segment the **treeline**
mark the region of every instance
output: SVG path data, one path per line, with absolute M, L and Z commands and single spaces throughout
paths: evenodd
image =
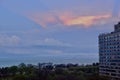
M 99 70 L 98 68 L 99 64 L 97 63 L 95 63 L 91 65 L 86 65 L 70 64 L 58 64 L 54 65 L 51 63 L 41 63 L 43 64 L 39 63 L 38 65 L 34 65 L 30 64 L 27 65 L 23 63 L 19 64 L 21 65 L 16 66 L 6 67 L 0 68 L 0 80 L 109 80 L 109 78 L 107 77 L 99 76 L 98 74 Z

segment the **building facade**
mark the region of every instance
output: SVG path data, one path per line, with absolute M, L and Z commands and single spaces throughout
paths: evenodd
M 118 24 L 114 26 L 114 31 L 109 33 L 100 34 L 99 37 L 99 63 L 100 61 L 99 70 L 100 75 L 106 76 L 110 76 L 112 79 L 113 80 L 120 80 L 120 23 L 118 23 Z

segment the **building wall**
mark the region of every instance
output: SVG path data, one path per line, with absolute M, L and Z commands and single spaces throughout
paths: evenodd
M 104 34 L 100 34 L 99 37 L 99 60 L 100 64 L 99 71 L 100 75 L 109 76 L 113 78 L 113 80 L 120 80 L 120 30 L 117 29 L 120 29 L 120 28 L 116 29 L 115 27 L 115 31 L 110 33 Z M 120 27 L 120 24 L 117 24 L 117 27 Z

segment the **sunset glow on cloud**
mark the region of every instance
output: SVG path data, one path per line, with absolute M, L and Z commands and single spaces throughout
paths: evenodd
M 110 15 L 98 15 L 96 16 L 82 16 L 74 18 L 71 19 L 66 17 L 62 18 L 62 20 L 64 24 L 65 25 L 69 26 L 76 25 L 82 25 L 88 27 L 95 24 L 100 21 L 106 19 L 110 18 L 112 16 Z
M 47 25 L 56 25 L 60 24 L 66 26 L 77 26 L 90 27 L 90 26 L 99 24 L 103 22 L 104 23 L 108 21 L 104 21 L 112 17 L 110 14 L 98 15 L 94 15 L 90 16 L 92 15 L 88 16 L 90 15 L 86 16 L 78 16 L 77 14 L 77 16 L 74 14 L 56 14 L 52 15 L 48 14 L 50 15 L 46 14 L 36 14 L 38 15 L 35 14 L 27 17 L 29 18 L 35 22 L 43 27 L 47 27 Z

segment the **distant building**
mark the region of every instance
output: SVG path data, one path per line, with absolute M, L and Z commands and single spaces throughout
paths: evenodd
M 53 66 L 53 63 L 38 63 L 39 70 L 40 69 L 51 67 Z
M 118 24 L 114 26 L 114 31 L 110 33 L 100 34 L 99 37 L 99 63 L 100 61 L 99 71 L 100 75 L 106 76 L 110 76 L 112 79 L 113 80 L 120 80 L 120 23 L 118 23 Z

